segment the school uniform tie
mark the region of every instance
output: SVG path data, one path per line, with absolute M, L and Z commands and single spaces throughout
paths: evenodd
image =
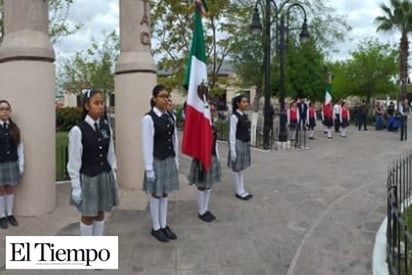
M 3 128 L 7 130 L 8 128 L 8 123 L 4 122 L 6 123 L 3 123 Z
M 94 123 L 95 130 L 97 133 L 100 132 L 99 129 L 100 131 L 99 126 L 97 123 L 97 122 Z

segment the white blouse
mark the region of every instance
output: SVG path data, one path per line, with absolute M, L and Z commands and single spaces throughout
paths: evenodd
M 68 150 L 69 156 L 67 166 L 67 170 L 71 180 L 73 188 L 80 187 L 80 171 L 82 163 L 82 155 L 83 151 L 82 140 L 82 134 L 80 129 L 77 125 L 73 126 L 68 135 L 69 137 L 69 143 Z M 113 133 L 110 128 L 110 133 L 111 133 L 107 156 L 107 160 L 112 169 L 115 179 L 116 177 L 117 163 L 114 150 L 113 137 Z M 99 120 L 93 120 L 88 114 L 85 118 L 85 120 L 94 130 L 94 123 L 99 124 Z

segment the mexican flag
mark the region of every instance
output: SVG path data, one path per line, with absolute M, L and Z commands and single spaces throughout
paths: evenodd
M 183 85 L 188 90 L 187 101 L 185 112 L 185 118 L 182 147 L 182 152 L 198 160 L 203 164 L 203 168 L 208 171 L 211 165 L 211 157 L 213 142 L 213 136 L 212 132 L 210 111 L 206 96 L 198 92 L 198 88 L 201 83 L 207 85 L 207 70 L 203 31 L 201 14 L 208 10 L 204 0 L 195 0 L 194 2 L 196 7 L 195 12 L 195 24 L 190 54 L 188 59 L 186 72 Z
M 325 105 L 329 105 L 327 104 L 331 103 L 332 99 L 332 73 L 329 72 L 328 75 L 328 82 L 325 95 Z

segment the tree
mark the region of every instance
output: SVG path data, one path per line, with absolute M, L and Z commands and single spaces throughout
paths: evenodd
M 194 7 L 191 0 L 155 0 L 152 4 L 152 20 L 153 38 L 158 42 L 154 44 L 154 55 L 159 58 L 158 65 L 160 69 L 172 71 L 172 75 L 168 80 L 168 84 L 173 87 L 180 87 L 182 83 L 191 42 L 193 25 Z M 219 80 L 218 73 L 231 50 L 233 38 L 238 35 L 238 26 L 237 22 L 245 15 L 242 6 L 242 1 L 218 0 L 207 0 L 208 12 L 203 21 L 204 25 L 206 50 L 209 67 L 209 85 L 212 90 L 217 89 Z
M 351 57 L 345 62 L 336 62 L 334 74 L 334 97 L 344 97 L 352 95 L 363 97 L 369 102 L 371 98 L 380 95 L 387 95 L 396 90 L 396 86 L 393 80 L 397 70 L 397 52 L 390 44 L 382 44 L 376 39 L 369 38 L 359 42 L 357 50 L 351 53 Z
M 289 24 L 290 29 L 288 42 L 286 64 L 286 95 L 294 97 L 301 96 L 308 97 L 315 100 L 319 100 L 323 98 L 326 85 L 325 59 L 327 55 L 335 51 L 334 46 L 336 42 L 343 40 L 344 36 L 350 29 L 342 17 L 334 14 L 330 14 L 332 9 L 326 6 L 324 1 L 314 0 L 307 0 L 302 2 L 308 14 L 308 21 L 311 38 L 306 45 L 297 44 L 299 31 L 292 31 L 301 27 L 303 17 L 299 9 L 291 9 Z M 263 65 L 263 54 L 264 50 L 263 45 L 264 33 L 256 35 L 251 34 L 249 27 L 251 20 L 252 8 L 255 1 L 249 1 L 248 6 L 249 14 L 241 24 L 237 35 L 234 40 L 234 45 L 231 57 L 234 59 L 236 71 L 244 84 L 250 84 L 262 87 L 264 74 Z M 272 8 L 271 51 L 271 95 L 279 94 L 279 66 L 278 37 L 276 25 L 277 21 L 275 12 Z M 287 1 L 277 2 L 285 5 L 294 1 Z M 260 21 L 263 22 L 264 13 Z M 284 11 L 286 6 L 281 9 Z
M 74 0 L 48 0 L 49 8 L 49 32 L 52 42 L 56 42 L 59 38 L 73 34 L 81 28 L 81 24 L 77 24 L 73 25 L 68 24 L 67 19 L 70 7 Z M 0 19 L 0 43 L 3 38 L 3 15 Z M 3 0 L 0 0 L 0 10 L 2 16 L 3 13 Z
M 381 4 L 380 7 L 384 14 L 383 16 L 379 16 L 375 18 L 375 22 L 378 24 L 377 31 L 389 31 L 394 29 L 398 29 L 401 33 L 400 45 L 399 58 L 399 73 L 401 84 L 401 93 L 405 96 L 407 91 L 408 73 L 408 58 L 409 54 L 408 35 L 412 30 L 412 3 L 408 0 L 390 0 L 390 7 L 385 4 Z
M 81 92 L 82 89 L 89 88 L 95 88 L 101 90 L 106 97 L 114 91 L 114 66 L 119 54 L 119 39 L 116 33 L 113 31 L 107 35 L 103 41 L 99 43 L 92 38 L 92 42 L 90 48 L 85 51 L 79 51 L 74 56 L 63 61 L 63 65 L 60 74 L 59 82 L 62 83 L 63 89 L 69 93 L 77 94 Z

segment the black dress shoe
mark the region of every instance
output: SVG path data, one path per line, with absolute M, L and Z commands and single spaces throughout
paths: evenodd
M 207 222 L 211 222 L 213 220 L 211 216 L 209 214 L 208 216 L 206 211 L 203 215 L 198 214 L 198 216 L 202 221 Z
M 169 242 L 169 239 L 161 229 L 155 231 L 153 228 L 151 231 L 151 235 L 155 237 L 158 241 L 163 242 Z
M 246 196 L 246 197 L 248 200 L 254 197 L 253 196 L 253 195 L 248 193 Z
M 206 211 L 205 214 L 206 215 L 208 215 L 212 221 L 216 219 L 216 218 L 210 211 Z
M 246 196 L 241 196 L 237 194 L 236 193 L 236 198 L 243 200 L 247 200 L 250 199 Z
M 8 227 L 8 221 L 6 217 L 2 217 L 1 219 L 0 217 L 0 228 L 5 229 L 9 228 Z
M 14 226 L 18 226 L 18 222 L 17 221 L 13 215 L 9 215 L 11 216 L 7 216 L 7 219 L 10 224 L 10 225 Z
M 164 235 L 166 235 L 168 239 L 175 240 L 177 239 L 177 235 L 169 228 L 171 227 L 166 226 L 165 228 L 161 229 L 163 231 Z

